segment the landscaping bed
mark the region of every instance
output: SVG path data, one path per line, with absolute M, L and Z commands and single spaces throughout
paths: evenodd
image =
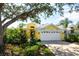
M 23 44 L 18 45 L 10 44 L 5 44 L 5 48 L 4 52 L 5 50 L 4 55 L 7 56 L 53 56 L 54 55 L 45 45 L 41 45 L 39 41 L 38 44 L 34 45 L 30 46 L 32 45 L 27 45 L 27 43 L 22 45 Z M 24 47 L 23 48 L 23 46 L 24 46 Z
M 11 56 L 50 56 L 54 55 L 46 46 L 42 44 L 40 40 L 35 39 L 31 38 L 30 41 L 28 40 L 26 34 L 25 30 L 20 28 L 16 29 L 12 28 L 14 29 L 7 29 L 3 38 L 4 38 L 4 44 L 5 42 L 4 46 L 0 47 L 0 52 L 1 50 L 0 55 Z

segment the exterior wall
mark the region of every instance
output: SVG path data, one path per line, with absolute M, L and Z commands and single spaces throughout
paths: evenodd
M 31 26 L 34 26 L 34 29 L 38 28 L 37 27 L 35 23 L 29 23 L 28 25 L 27 23 L 27 28 L 28 30 L 32 29 Z
M 60 30 L 57 26 L 51 25 L 49 25 L 44 28 L 42 29 L 47 30 L 45 29 L 50 30 L 55 30 L 59 31 Z M 58 33 L 60 33 L 61 40 L 65 39 L 64 38 L 64 32 L 62 30 Z
M 40 38 L 40 32 L 35 31 L 35 37 L 33 37 L 37 40 L 41 39 Z M 30 32 L 31 31 L 27 30 L 26 35 L 29 40 L 30 38 Z
M 39 40 L 40 38 L 40 32 L 35 32 L 35 39 Z
M 28 39 L 30 39 L 30 30 L 35 30 L 35 37 L 34 38 L 38 40 L 40 39 L 40 32 L 37 32 L 36 29 L 37 27 L 35 23 L 31 23 L 27 24 L 26 34 Z M 35 28 L 31 28 L 31 26 L 33 27 Z
M 64 32 L 60 32 L 61 41 L 62 40 L 64 40 Z
M 51 30 L 59 30 L 59 28 L 53 25 L 47 25 L 49 26 L 45 26 L 44 29 Z
M 27 27 L 26 32 L 27 38 L 30 38 L 30 34 L 31 26 L 34 26 L 35 34 L 35 39 L 39 40 L 41 36 L 41 32 L 36 30 L 37 27 L 35 23 L 30 23 L 26 25 L 28 26 Z M 52 31 L 57 30 L 58 32 L 59 28 L 53 25 L 49 25 L 45 27 L 44 26 L 43 30 L 54 30 Z M 64 32 L 60 31 L 59 34 L 62 40 L 64 39 Z M 41 29 L 40 28 L 40 30 L 41 30 Z

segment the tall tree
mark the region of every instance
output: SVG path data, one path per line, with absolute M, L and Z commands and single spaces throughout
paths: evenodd
M 69 23 L 71 23 L 73 22 L 67 19 L 69 18 L 64 19 L 66 20 L 61 20 L 60 23 L 60 25 L 63 25 L 65 29 L 66 28 L 67 28 Z
M 39 3 L 35 4 L 37 3 L 33 3 L 29 4 L 30 3 L 24 4 L 14 4 L 10 3 L 12 4 L 6 4 L 8 3 L 4 4 L 0 3 L 0 45 L 3 45 L 3 35 L 7 27 L 13 23 L 18 20 L 27 20 L 29 18 L 34 21 L 36 20 L 36 22 L 40 22 L 38 21 L 37 21 L 39 17 L 40 14 L 44 14 L 48 16 L 47 17 L 50 15 L 54 14 L 52 13 L 53 9 L 51 5 L 47 3 L 40 3 L 42 4 Z
M 0 3 L 0 44 L 3 44 L 2 40 L 3 38 L 3 29 L 1 19 L 1 15 L 2 9 L 4 4 L 2 3 Z
M 64 33 L 65 35 L 64 39 L 67 39 L 67 34 L 68 36 L 66 29 L 67 28 L 69 23 L 71 23 L 73 22 L 67 19 L 69 18 L 64 19 L 66 20 L 61 20 L 60 23 L 60 25 L 63 25 L 65 29 Z

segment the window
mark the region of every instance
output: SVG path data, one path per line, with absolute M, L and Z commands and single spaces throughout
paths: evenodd
M 45 31 L 44 33 L 46 33 Z
M 46 33 L 49 33 L 47 30 Z
M 31 28 L 34 28 L 34 26 L 31 26 Z

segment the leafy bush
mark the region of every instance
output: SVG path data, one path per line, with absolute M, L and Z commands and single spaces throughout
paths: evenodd
M 25 50 L 24 55 L 31 56 L 35 56 L 39 54 L 38 52 L 39 50 L 39 46 L 37 45 L 33 45 L 35 46 L 29 46 L 25 48 Z
M 35 45 L 33 46 L 29 46 L 24 49 L 24 53 L 22 54 L 29 56 L 41 56 L 39 55 L 44 56 L 49 56 L 54 55 L 49 49 L 45 47 L 44 49 L 43 47 L 39 45 Z M 42 49 L 42 50 L 41 51 L 41 49 Z M 42 54 L 41 55 L 41 53 L 42 53 Z
M 14 43 L 18 44 L 22 42 L 27 42 L 25 40 L 26 40 L 26 36 L 24 31 L 23 33 L 24 30 L 23 29 L 21 30 L 18 28 L 15 29 L 16 28 L 11 29 L 7 29 L 4 35 L 4 43 Z M 23 40 L 24 40 L 24 41 L 23 41 Z
M 38 42 L 35 43 L 39 46 L 42 46 L 41 42 L 36 41 Z
M 50 56 L 54 54 L 47 48 L 44 48 L 42 51 L 42 53 L 46 56 Z
M 9 55 L 18 56 L 41 56 L 39 55 L 44 56 L 48 56 L 53 55 L 49 49 L 44 45 L 43 45 L 39 42 L 38 41 L 36 45 L 31 45 L 33 46 L 29 45 L 29 43 L 17 45 L 12 45 L 11 43 L 12 47 L 11 49 L 11 46 L 5 45 L 8 46 L 9 51 L 11 51 L 11 54 Z M 41 53 L 42 53 L 42 54 L 41 55 Z
M 23 49 L 20 47 L 13 47 L 12 52 L 13 55 L 20 55 L 21 54 Z
M 45 47 L 43 47 L 45 46 L 41 44 L 41 42 L 34 39 L 32 43 L 28 42 L 27 41 L 26 33 L 23 29 L 15 28 L 17 29 L 12 28 L 14 29 L 7 29 L 4 35 L 4 43 L 13 43 L 14 46 L 15 43 L 20 45 L 15 45 L 12 49 L 12 54 L 15 55 L 21 55 L 32 56 L 36 56 L 41 54 L 41 52 L 45 55 L 51 55 L 51 53 L 49 49 Z M 41 49 L 42 47 L 42 51 Z M 40 50 L 41 50 L 41 51 L 40 52 Z
M 79 33 L 74 33 L 67 35 L 67 39 L 65 39 L 65 41 L 72 42 L 79 42 Z

